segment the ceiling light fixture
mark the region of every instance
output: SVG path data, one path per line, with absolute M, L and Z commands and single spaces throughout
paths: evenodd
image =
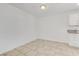
M 40 6 L 41 11 L 42 10 L 46 10 L 47 9 L 47 5 L 43 4 L 41 5 Z

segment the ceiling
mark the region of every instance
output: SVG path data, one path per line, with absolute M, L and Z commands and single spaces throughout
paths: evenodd
M 63 12 L 68 11 L 75 10 L 73 9 L 78 9 L 79 7 L 76 3 L 45 3 L 47 4 L 44 4 L 48 6 L 47 10 L 44 11 L 40 9 L 40 7 L 41 3 L 11 3 L 13 4 L 9 4 L 16 7 L 20 9 L 33 15 L 37 17 L 41 17 L 49 15 L 51 15 Z

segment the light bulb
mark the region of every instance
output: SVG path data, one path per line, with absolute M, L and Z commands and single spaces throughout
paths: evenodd
M 40 6 L 41 10 L 46 10 L 47 8 L 47 6 L 46 5 L 42 5 Z

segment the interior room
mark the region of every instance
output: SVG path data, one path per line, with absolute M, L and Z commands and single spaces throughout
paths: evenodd
M 0 3 L 0 56 L 75 56 L 79 55 L 79 4 L 77 3 Z

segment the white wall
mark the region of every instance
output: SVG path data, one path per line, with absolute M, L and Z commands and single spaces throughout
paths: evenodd
M 7 51 L 21 45 L 29 42 L 36 39 L 42 39 L 55 41 L 64 42 L 69 42 L 69 36 L 67 32 L 66 31 L 68 27 L 68 16 L 69 14 L 64 13 L 55 15 L 51 15 L 50 17 L 50 15 L 46 17 L 44 17 L 39 19 L 34 17 L 33 15 L 29 14 L 27 13 L 29 12 L 24 12 L 21 10 L 15 7 L 11 6 L 7 4 L 0 4 L 0 53 Z M 72 11 L 71 13 L 73 13 Z
M 35 39 L 36 39 L 35 34 L 35 18 L 31 15 L 26 12 L 26 13 L 18 9 L 7 4 L 0 4 L 0 53 L 7 51 L 14 48 L 18 46 L 26 43 Z
M 39 22 L 40 29 L 39 27 L 39 33 L 38 38 L 43 39 L 55 41 L 63 42 L 67 42 L 68 40 L 67 41 L 68 37 L 67 31 L 66 33 L 68 22 L 67 24 L 68 19 L 67 21 L 68 17 L 67 14 L 63 14 L 65 13 L 61 14 L 53 15 L 46 17 L 40 18 L 39 20 L 40 24 Z
M 38 38 L 52 41 L 64 42 L 69 44 L 70 45 L 77 47 L 79 47 L 79 35 L 77 34 L 78 35 L 74 34 L 75 35 L 67 33 L 67 30 L 69 29 L 73 29 L 77 28 L 75 29 L 79 30 L 79 27 L 76 27 L 69 26 L 69 16 L 73 14 L 79 14 L 79 9 L 74 9 L 76 10 L 72 10 L 65 12 L 61 13 L 61 14 L 50 15 L 46 17 L 40 18 L 38 24 Z

